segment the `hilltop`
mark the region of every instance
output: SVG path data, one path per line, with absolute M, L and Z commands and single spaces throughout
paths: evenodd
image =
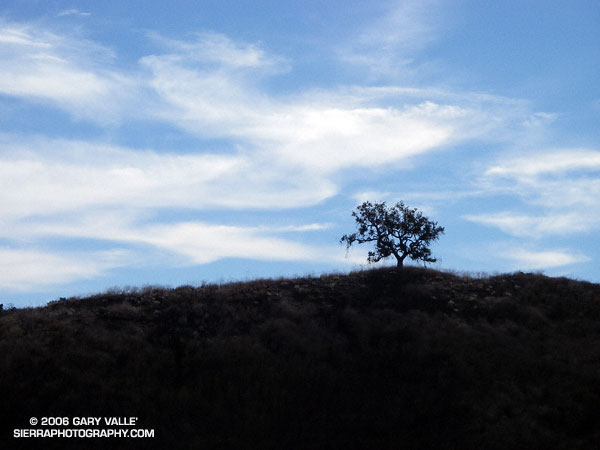
M 594 449 L 600 440 L 600 284 L 521 273 L 477 278 L 412 267 L 401 269 L 385 268 L 340 275 L 165 288 L 150 287 L 108 292 L 85 298 L 62 299 L 42 307 L 0 313 L 0 388 L 2 399 L 0 448 L 339 449 Z M 153 439 L 13 439 L 13 428 L 27 428 L 30 417 L 136 416 L 140 428 L 156 430 Z

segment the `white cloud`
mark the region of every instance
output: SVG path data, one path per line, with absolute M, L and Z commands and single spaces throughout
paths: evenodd
M 343 261 L 340 248 L 319 248 L 298 243 L 291 237 L 282 238 L 279 234 L 320 230 L 324 224 L 292 225 L 288 227 L 244 227 L 189 220 L 176 223 L 150 223 L 163 209 L 176 208 L 190 213 L 208 209 L 267 209 L 296 208 L 318 204 L 339 192 L 344 169 L 402 167 L 412 157 L 502 130 L 509 124 L 522 123 L 528 115 L 522 103 L 478 93 L 458 94 L 444 91 L 400 87 L 358 88 L 334 88 L 291 95 L 276 95 L 265 86 L 269 78 L 291 67 L 285 59 L 270 55 L 260 45 L 235 42 L 225 36 L 211 33 L 198 34 L 189 42 L 153 37 L 167 52 L 141 57 L 134 72 L 116 68 L 111 51 L 83 39 L 52 33 L 29 26 L 0 25 L 0 93 L 30 100 L 43 100 L 74 115 L 101 125 L 127 120 L 164 122 L 181 129 L 190 137 L 222 139 L 222 150 L 199 150 L 185 153 L 136 149 L 94 142 L 0 134 L 0 209 L 3 213 L 0 236 L 31 246 L 49 237 L 105 240 L 109 243 L 171 252 L 183 264 L 200 264 L 231 257 L 273 260 Z M 84 261 L 44 253 L 37 255 L 43 263 L 62 265 L 65 270 L 46 274 L 33 263 L 37 254 L 21 252 L 23 273 L 43 279 L 70 280 L 78 277 L 97 276 L 112 266 L 101 258 Z M 417 27 L 390 37 L 390 48 L 417 48 L 425 32 Z M 516 179 L 510 165 L 488 170 L 487 177 Z M 367 47 L 386 37 L 383 33 L 375 40 L 364 40 Z M 15 286 L 27 278 L 15 276 Z
M 0 237 L 30 244 L 50 237 L 91 239 L 107 241 L 116 246 L 128 246 L 128 263 L 143 261 L 151 251 L 167 252 L 172 255 L 172 263 L 179 265 L 205 264 L 224 258 L 244 258 L 258 260 L 281 261 L 318 261 L 322 262 L 343 261 L 343 250 L 338 246 L 312 246 L 277 236 L 281 234 L 316 231 L 325 228 L 326 224 L 310 224 L 302 226 L 272 227 L 261 226 L 249 227 L 213 224 L 201 222 L 146 223 L 143 217 L 133 212 L 115 210 L 107 212 L 84 212 L 65 216 L 42 218 L 12 223 L 10 227 L 2 227 Z M 118 265 L 119 261 L 114 258 L 108 262 L 107 256 L 118 256 L 122 255 L 91 254 L 87 260 L 62 264 L 61 256 L 48 253 L 41 254 L 24 251 L 15 251 L 17 255 L 25 255 L 16 263 L 16 267 L 25 267 L 23 278 L 39 270 L 54 258 L 63 268 L 49 271 L 47 278 L 56 273 L 58 282 L 78 274 L 83 277 L 101 274 L 105 270 Z M 15 286 L 22 282 L 21 277 L 16 277 Z M 0 258 L 12 255 L 0 252 Z M 40 263 L 33 264 L 36 257 Z
M 63 252 L 59 254 L 45 251 L 26 249 L 0 248 L 0 288 L 13 291 L 31 291 L 51 285 L 56 285 L 76 280 L 94 278 L 102 275 L 104 271 L 124 264 L 128 257 L 127 253 L 119 250 L 81 254 L 70 254 Z
M 535 177 L 546 175 L 559 175 L 578 170 L 592 170 L 596 171 L 600 170 L 600 151 L 585 149 L 556 149 L 529 156 L 512 158 L 507 162 L 496 165 L 488 169 L 485 173 L 486 176 L 493 176 L 510 178 L 523 182 L 535 182 Z
M 0 208 L 3 212 L 0 237 L 19 245 L 36 245 L 49 238 L 94 240 L 135 248 L 130 261 L 142 260 L 146 251 L 166 251 L 181 265 L 206 263 L 229 257 L 290 261 L 307 260 L 331 261 L 341 259 L 341 249 L 331 250 L 295 242 L 293 237 L 280 238 L 279 233 L 302 233 L 324 229 L 328 225 L 315 223 L 274 227 L 264 226 L 247 227 L 195 222 L 156 223 L 155 215 L 167 207 L 190 211 L 212 208 L 251 208 L 262 209 L 296 207 L 314 204 L 332 195 L 336 188 L 331 182 L 294 168 L 279 167 L 241 155 L 159 153 L 84 142 L 8 135 L 0 135 Z M 23 276 L 16 277 L 11 289 L 15 289 L 28 275 L 40 280 L 62 282 L 99 275 L 114 266 L 94 257 L 62 260 L 62 254 L 21 252 L 23 256 L 16 267 L 21 267 Z M 46 264 L 60 265 L 62 269 L 53 269 L 43 274 L 42 267 Z M 5 252 L 0 257 L 13 255 Z
M 6 137 L 0 142 L 0 182 L 0 205 L 6 217 L 22 218 L 31 215 L 47 215 L 89 208 L 129 208 L 133 209 L 172 208 L 199 209 L 208 207 L 231 208 L 279 208 L 304 206 L 317 203 L 335 194 L 336 188 L 332 182 L 293 167 L 277 166 L 261 160 L 242 155 L 194 154 L 174 154 L 135 150 L 78 141 L 30 139 L 21 136 Z
M 457 116 L 466 111 L 456 110 L 452 107 L 427 102 L 398 109 L 372 107 L 368 108 L 344 109 L 321 107 L 307 107 L 288 111 L 283 120 L 276 116 L 271 124 L 267 123 L 258 130 L 258 134 L 275 140 L 274 153 L 296 164 L 308 166 L 315 170 L 337 170 L 349 167 L 375 167 L 404 160 L 409 157 L 447 145 L 455 139 L 459 133 L 453 120 L 445 120 L 450 109 L 456 113 L 455 119 L 460 120 Z
M 272 95 L 260 84 L 260 75 L 270 76 L 289 66 L 283 59 L 269 55 L 256 44 L 236 43 L 223 35 L 207 33 L 197 35 L 189 42 L 169 40 L 154 36 L 171 53 L 145 56 L 139 59 L 139 73 L 132 73 L 117 69 L 108 50 L 82 39 L 61 36 L 23 25 L 7 27 L 0 28 L 0 60 L 4 68 L 0 76 L 0 92 L 13 96 L 49 101 L 73 114 L 102 124 L 126 120 L 158 120 L 170 123 L 200 138 L 224 138 L 239 146 L 254 161 L 261 157 L 263 163 L 273 159 L 280 166 L 293 164 L 311 172 L 330 172 L 350 167 L 374 167 L 403 162 L 409 157 L 468 139 L 503 125 L 509 115 L 502 108 L 490 107 L 496 100 L 452 97 L 441 92 L 396 88 L 361 90 L 340 93 L 337 89 L 286 97 Z
M 486 170 L 480 181 L 482 189 L 490 193 L 498 192 L 513 195 L 525 202 L 529 211 L 533 207 L 543 212 L 536 214 L 520 212 L 515 208 L 510 211 L 464 216 L 468 220 L 487 225 L 494 226 L 511 235 L 540 238 L 552 235 L 565 235 L 596 230 L 600 224 L 600 178 L 597 174 L 600 170 L 600 152 L 587 149 L 558 149 L 525 156 L 514 157 L 493 166 Z
M 547 125 L 555 121 L 558 115 L 556 113 L 536 112 L 528 117 L 523 123 L 526 127 L 533 128 L 542 127 Z
M 91 13 L 87 12 L 82 12 L 77 9 L 73 8 L 69 9 L 67 9 L 62 11 L 57 14 L 58 17 L 71 16 L 75 15 L 73 16 L 87 17 L 91 16 Z
M 276 233 L 285 232 L 300 232 L 317 231 L 324 230 L 329 228 L 333 225 L 329 223 L 311 223 L 313 224 L 301 225 L 294 225 L 278 227 L 259 227 L 258 229 L 262 231 L 269 232 L 278 232 Z
M 586 262 L 590 260 L 587 256 L 579 254 L 575 254 L 565 250 L 558 250 L 536 251 L 514 248 L 502 252 L 501 256 L 512 261 L 516 269 L 527 270 L 536 270 L 547 269 L 564 266 L 572 264 Z
M 291 261 L 316 259 L 315 249 L 291 241 L 270 236 L 259 229 L 235 226 L 213 225 L 198 223 L 179 223 L 174 225 L 162 225 L 149 227 L 145 229 L 138 235 L 141 242 L 153 245 L 187 257 L 191 263 L 199 264 L 212 262 L 224 258 L 232 257 L 262 260 L 286 260 Z
M 148 35 L 151 39 L 172 52 L 167 56 L 174 60 L 183 60 L 188 63 L 192 62 L 199 67 L 210 67 L 210 63 L 216 64 L 217 68 L 230 70 L 248 68 L 255 68 L 264 70 L 272 70 L 276 73 L 289 70 L 289 65 L 285 59 L 267 54 L 260 46 L 253 44 L 236 42 L 223 34 L 211 32 L 194 33 L 189 41 L 169 39 L 154 33 Z
M 387 199 L 391 196 L 390 192 L 370 190 L 371 191 L 362 191 L 357 193 L 353 195 L 353 199 L 359 204 L 360 204 L 366 201 L 374 201 L 378 202 L 383 199 Z
M 48 49 L 52 47 L 52 45 L 44 40 L 31 35 L 26 27 L 14 25 L 2 24 L 0 31 L 0 45 L 2 45 L 4 51 L 13 46 L 20 46 L 25 49 L 27 48 Z
M 0 94 L 24 98 L 29 100 L 46 102 L 65 110 L 79 118 L 84 118 L 102 123 L 113 122 L 118 119 L 119 110 L 129 103 L 134 105 L 136 82 L 127 74 L 109 68 L 113 54 L 107 49 L 87 40 L 58 34 L 28 25 L 20 24 L 10 24 L 0 21 Z
M 467 220 L 485 225 L 496 227 L 508 234 L 518 237 L 541 238 L 553 235 L 563 235 L 574 234 L 588 231 L 599 224 L 598 219 L 583 216 L 578 212 L 556 213 L 543 216 L 538 216 L 519 213 L 501 212 L 498 213 L 471 215 L 462 216 Z
M 343 61 L 366 67 L 370 73 L 377 76 L 402 74 L 406 76 L 415 54 L 437 39 L 439 31 L 439 18 L 442 14 L 442 4 L 435 0 L 402 0 L 394 2 L 388 11 L 379 19 L 372 22 L 349 41 L 339 46 L 337 50 L 338 57 Z
M 401 95 L 382 97 L 381 93 L 355 91 L 351 96 L 342 96 L 333 91 L 282 98 L 270 96 L 236 72 L 200 69 L 185 59 L 170 54 L 145 57 L 140 61 L 149 71 L 150 84 L 165 106 L 161 110 L 158 117 L 199 136 L 226 137 L 242 142 L 267 159 L 273 158 L 318 172 L 330 172 L 349 167 L 374 167 L 401 162 L 412 156 L 455 143 L 489 129 L 490 114 L 481 109 L 417 98 L 411 91 L 411 99 Z

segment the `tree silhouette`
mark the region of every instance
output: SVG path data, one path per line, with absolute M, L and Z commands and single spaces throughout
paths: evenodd
M 431 221 L 415 208 L 411 209 L 401 201 L 394 206 L 388 208 L 385 202 L 373 204 L 367 201 L 356 208 L 352 215 L 356 220 L 358 232 L 341 236 L 340 243 L 345 243 L 348 249 L 355 243 L 375 242 L 375 250 L 368 253 L 368 263 L 377 262 L 392 255 L 396 258 L 398 267 L 402 267 L 405 259 L 409 257 L 413 260 L 421 260 L 425 262 L 433 262 L 437 260 L 431 256 L 429 244 L 437 239 L 444 232 L 444 228 Z

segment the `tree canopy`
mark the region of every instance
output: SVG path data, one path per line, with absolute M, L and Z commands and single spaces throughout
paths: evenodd
M 438 239 L 439 235 L 444 233 L 444 227 L 438 226 L 437 222 L 431 221 L 415 208 L 410 208 L 401 201 L 391 207 L 387 207 L 386 202 L 372 203 L 367 201 L 357 207 L 352 215 L 355 219 L 358 230 L 354 233 L 341 236 L 340 243 L 345 243 L 348 249 L 355 243 L 361 243 L 375 242 L 375 250 L 369 251 L 367 261 L 372 262 L 377 262 L 392 255 L 396 258 L 398 267 L 402 267 L 405 259 L 409 257 L 413 260 L 421 260 L 425 262 L 435 262 L 429 247 L 430 243 Z

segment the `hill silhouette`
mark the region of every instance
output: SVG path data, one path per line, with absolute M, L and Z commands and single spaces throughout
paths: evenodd
M 477 278 L 412 267 L 400 269 L 384 268 L 342 275 L 185 286 L 172 289 L 150 287 L 107 292 L 86 298 L 61 299 L 45 307 L 6 311 L 0 313 L 0 391 L 2 398 L 0 448 L 289 449 L 599 449 L 600 432 L 600 284 L 521 273 Z M 153 429 L 156 437 L 144 439 L 13 438 L 13 429 L 30 429 L 29 418 L 34 417 L 138 417 L 137 428 Z

